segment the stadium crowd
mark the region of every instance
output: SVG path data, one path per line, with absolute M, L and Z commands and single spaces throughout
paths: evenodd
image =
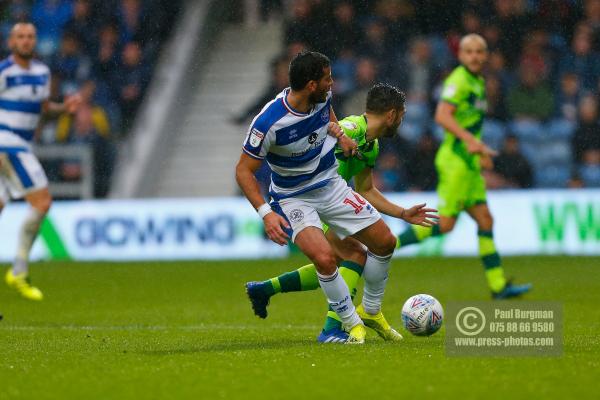
M 87 144 L 92 147 L 94 156 L 94 195 L 101 198 L 107 194 L 115 156 L 116 144 L 129 129 L 151 77 L 152 71 L 162 44 L 169 32 L 181 1 L 175 0 L 14 0 L 0 2 L 0 50 L 2 58 L 8 57 L 7 39 L 15 22 L 30 21 L 37 27 L 37 57 L 49 66 L 52 74 L 51 100 L 59 101 L 66 96 L 79 92 L 82 98 L 82 105 L 74 115 L 63 115 L 54 120 L 47 120 L 42 124 L 39 139 L 44 144 L 54 143 Z M 44 161 L 46 173 L 51 181 L 75 181 L 80 180 L 82 171 L 79 160 L 67 160 Z
M 322 52 L 331 58 L 334 80 L 335 108 L 339 116 L 363 113 L 367 90 L 376 82 L 381 81 L 396 85 L 407 93 L 407 113 L 398 137 L 382 144 L 382 152 L 376 171 L 377 185 L 385 191 L 434 190 L 437 182 L 433 159 L 442 134 L 432 119 L 443 80 L 457 63 L 456 55 L 460 36 L 469 33 L 479 33 L 488 41 L 489 62 L 485 71 L 488 108 L 483 140 L 499 152 L 493 171 L 485 172 L 489 188 L 566 187 L 600 187 L 600 134 L 599 111 L 600 73 L 600 0 L 399 0 L 357 1 L 293 0 L 284 8 L 279 1 L 265 1 L 262 9 L 265 20 L 272 13 L 285 12 L 283 51 L 272 63 L 272 80 L 261 99 L 235 118 L 240 123 L 257 112 L 257 108 L 286 86 L 286 68 L 291 56 L 305 48 Z

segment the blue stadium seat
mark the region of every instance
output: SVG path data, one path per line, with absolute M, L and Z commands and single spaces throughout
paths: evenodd
M 501 121 L 495 120 L 485 120 L 483 127 L 483 141 L 489 146 L 496 150 L 502 149 L 506 131 L 506 127 Z
M 539 187 L 556 188 L 564 188 L 566 187 L 571 175 L 571 169 L 567 166 L 553 165 L 549 165 L 542 168 L 538 168 L 534 170 L 535 186 Z
M 576 124 L 573 122 L 563 118 L 555 119 L 551 121 L 546 124 L 547 136 L 554 139 L 568 139 L 570 140 L 576 128 Z
M 579 174 L 583 181 L 586 187 L 600 187 L 600 165 L 583 165 L 579 167 Z
M 425 125 L 414 121 L 403 121 L 403 122 L 399 129 L 399 134 L 405 139 L 413 143 L 416 143 L 425 130 Z
M 543 127 L 541 123 L 537 121 L 527 120 L 523 120 L 521 121 L 515 121 L 510 124 L 510 130 L 519 138 L 522 143 L 536 143 L 544 139 L 544 131 Z

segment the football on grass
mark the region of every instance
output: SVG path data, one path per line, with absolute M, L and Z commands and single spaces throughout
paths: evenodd
M 409 298 L 405 303 L 402 309 L 402 320 L 405 328 L 414 335 L 419 336 L 430 336 L 439 330 L 442 324 L 443 318 L 443 309 L 439 301 L 432 296 L 425 294 L 418 294 Z

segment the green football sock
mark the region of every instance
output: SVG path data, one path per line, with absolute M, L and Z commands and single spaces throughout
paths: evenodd
M 320 287 L 319 285 L 314 264 L 308 264 L 293 271 L 285 273 L 276 277 L 270 279 L 263 282 L 269 295 L 273 295 L 279 293 L 314 290 Z
M 418 225 L 410 225 L 406 230 L 397 237 L 396 249 L 410 245 L 415 243 L 419 243 L 429 237 L 433 237 L 441 235 L 439 225 L 435 225 L 432 227 L 425 227 Z
M 489 287 L 494 292 L 498 292 L 502 290 L 506 284 L 506 279 L 505 279 L 500 257 L 496 249 L 493 239 L 493 235 L 492 231 L 478 231 L 479 252 L 484 268 Z
M 342 261 L 338 269 L 340 273 L 347 285 L 352 298 L 353 300 L 357 291 L 356 287 L 363 271 L 363 266 L 350 261 Z M 342 329 L 342 322 L 335 312 L 330 307 L 328 311 L 323 330 L 326 331 L 333 329 Z

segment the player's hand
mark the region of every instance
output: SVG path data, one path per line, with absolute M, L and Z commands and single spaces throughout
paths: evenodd
M 482 169 L 487 170 L 493 170 L 494 166 L 494 164 L 493 160 L 490 156 L 486 155 L 482 155 L 480 159 L 480 165 Z
M 483 156 L 487 156 L 492 157 L 496 156 L 498 153 L 494 150 L 489 147 L 482 142 L 474 138 L 466 143 L 467 147 L 467 151 L 472 154 L 479 154 Z
M 438 224 L 439 216 L 436 209 L 430 208 L 425 208 L 427 204 L 423 203 L 414 206 L 410 208 L 404 209 L 404 211 L 401 218 L 407 222 L 415 225 L 419 225 L 427 227 L 431 227 Z
M 328 135 L 338 138 L 345 134 L 344 133 L 343 129 L 340 127 L 338 123 L 334 122 L 329 122 L 328 127 Z
M 358 146 L 356 142 L 344 134 L 338 138 L 338 144 L 340 148 L 343 152 L 344 156 L 349 157 L 355 156 L 358 152 Z
M 263 219 L 265 230 L 269 239 L 278 244 L 282 246 L 286 244 L 289 238 L 289 236 L 282 228 L 290 229 L 290 227 L 287 221 L 280 215 L 274 212 L 269 212 Z
M 74 94 L 66 98 L 64 102 L 65 111 L 70 114 L 71 114 L 75 113 L 78 109 L 82 102 L 82 100 L 81 96 L 77 93 Z

